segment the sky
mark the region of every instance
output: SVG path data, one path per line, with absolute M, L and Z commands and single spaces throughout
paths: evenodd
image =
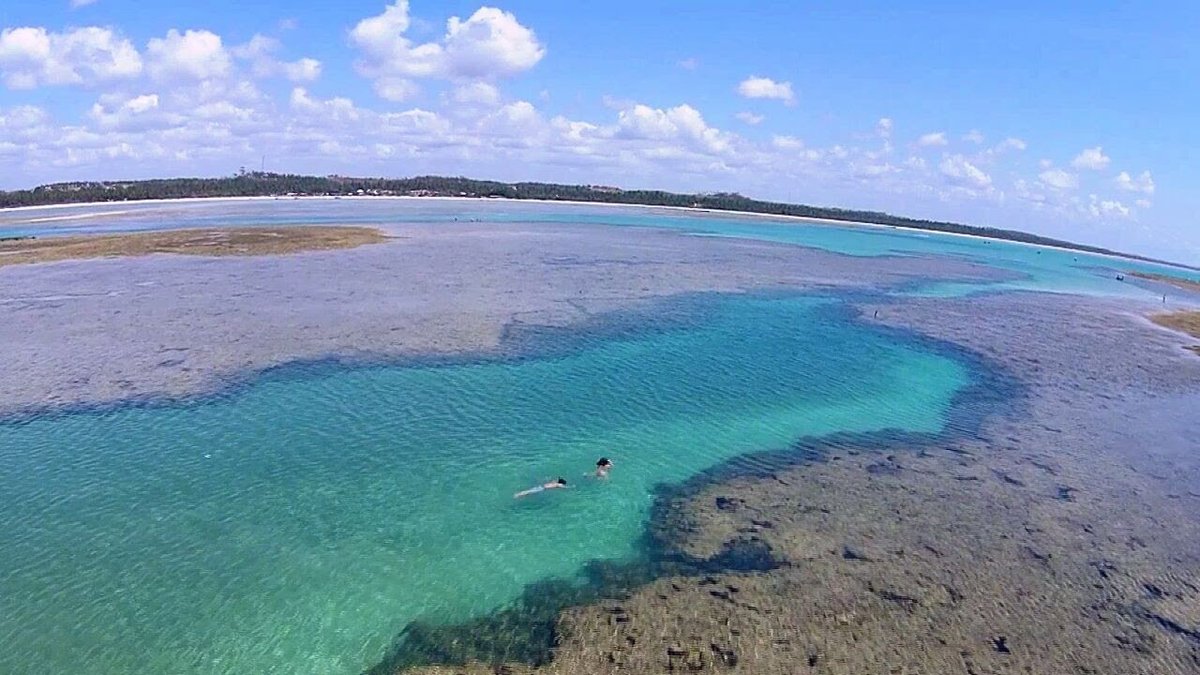
M 1003 2 L 793 2 L 627 1 L 496 0 L 496 4 L 450 0 L 377 0 L 168 3 L 125 0 L 5 0 L 0 5 L 0 190 L 60 181 L 230 175 L 240 169 L 364 176 L 459 175 L 508 181 L 533 180 L 698 192 L 731 191 L 757 198 L 864 209 L 1027 231 L 1200 265 L 1200 2 Z

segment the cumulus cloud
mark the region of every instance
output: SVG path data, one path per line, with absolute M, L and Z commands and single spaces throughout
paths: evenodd
M 160 114 L 160 96 L 152 93 L 128 97 L 115 94 L 102 95 L 87 115 L 101 127 L 107 129 L 119 128 L 134 131 L 142 131 L 174 121 Z
M 1099 198 L 1096 194 L 1090 194 L 1089 199 L 1088 212 L 1095 217 L 1118 217 L 1123 218 L 1131 215 L 1131 209 L 1120 202 L 1115 200 L 1107 200 Z
M 1008 137 L 994 148 L 994 152 L 1001 153 L 1010 150 L 1023 151 L 1027 148 L 1027 144 L 1023 139 L 1012 137 Z
M 804 148 L 804 144 L 802 140 L 793 136 L 785 135 L 777 135 L 772 138 L 772 145 L 778 149 L 787 150 L 799 150 Z
M 737 89 L 738 93 L 744 97 L 754 99 L 767 99 L 780 100 L 787 104 L 794 104 L 795 96 L 790 82 L 777 82 L 769 78 L 752 76 L 740 82 Z
M 21 27 L 3 30 L 0 34 L 0 72 L 7 87 L 14 89 L 28 89 L 46 85 L 85 85 L 134 77 L 141 73 L 143 65 L 139 53 L 130 41 L 107 28 L 91 27 L 72 29 L 62 33 L 50 32 L 40 27 Z
M 948 143 L 944 132 L 933 132 L 922 135 L 918 140 L 917 144 L 924 147 L 935 147 L 946 146 Z
M 978 145 L 984 142 L 985 138 L 982 132 L 973 129 L 963 136 L 963 140 Z
M 187 30 L 183 33 L 171 28 L 163 38 L 152 38 L 147 45 L 148 71 L 152 77 L 162 80 L 184 78 L 200 80 L 225 76 L 231 71 L 232 62 L 229 52 L 225 49 L 220 36 L 207 30 Z
M 707 125 L 701 114 L 694 108 L 686 104 L 667 109 L 658 109 L 642 104 L 637 104 L 618 113 L 617 137 L 648 140 L 684 142 L 713 153 L 723 153 L 730 149 L 730 135 Z
M 1088 170 L 1101 170 L 1107 167 L 1110 162 L 1110 158 L 1103 154 L 1102 147 L 1098 147 L 1085 149 L 1072 160 L 1071 164 L 1074 168 Z
M 304 58 L 291 62 L 282 62 L 275 55 L 283 48 L 278 39 L 256 34 L 245 44 L 234 47 L 229 52 L 235 57 L 248 63 L 254 76 L 263 78 L 281 75 L 293 82 L 310 82 L 319 78 L 322 68 L 321 62 L 311 58 Z
M 1046 186 L 1058 190 L 1065 190 L 1072 189 L 1078 186 L 1078 180 L 1077 176 L 1062 169 L 1055 169 L 1051 168 L 1041 172 L 1038 179 Z
M 990 176 L 962 155 L 953 155 L 944 158 L 938 167 L 942 175 L 948 178 L 954 183 L 978 189 L 985 189 L 991 186 L 992 180 Z
M 480 81 L 475 81 L 462 84 L 455 88 L 451 97 L 454 102 L 466 105 L 495 105 L 499 103 L 501 97 L 499 91 L 494 85 Z
M 1115 180 L 1118 187 L 1123 190 L 1142 193 L 1148 195 L 1154 194 L 1155 188 L 1155 184 L 1149 171 L 1143 171 L 1136 179 L 1127 172 L 1122 171 Z
M 893 130 L 893 120 L 889 118 L 885 117 L 879 119 L 875 128 L 877 135 L 883 138 L 890 138 Z
M 1141 208 L 1150 208 L 1152 205 L 1152 201 L 1145 199 L 1137 199 L 1135 202 L 1136 205 Z
M 290 105 L 293 110 L 304 114 L 312 118 L 335 121 L 358 121 L 363 115 L 350 99 L 342 97 L 335 97 L 325 100 L 318 99 L 311 96 L 304 87 L 294 87 L 290 96 Z
M 746 111 L 735 113 L 735 118 L 749 125 L 759 125 L 766 117 Z
M 385 98 L 400 100 L 415 91 L 412 79 L 433 77 L 456 80 L 490 80 L 514 75 L 532 68 L 545 55 L 545 49 L 532 30 L 519 23 L 513 14 L 491 7 L 482 7 L 465 20 L 455 16 L 448 19 L 444 36 L 437 42 L 415 44 L 405 35 L 411 25 L 408 0 L 397 0 L 381 14 L 361 20 L 350 32 L 350 40 L 364 55 L 357 65 L 359 73 L 376 80 L 376 91 Z

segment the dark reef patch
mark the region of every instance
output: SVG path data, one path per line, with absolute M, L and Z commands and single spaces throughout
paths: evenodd
M 414 621 L 402 630 L 382 660 L 366 671 L 366 675 L 390 675 L 408 668 L 431 665 L 459 665 L 474 661 L 497 665 L 518 662 L 538 667 L 550 662 L 561 639 L 558 617 L 563 611 L 607 599 L 621 601 L 635 590 L 659 578 L 671 576 L 700 577 L 702 584 L 713 575 L 764 572 L 789 564 L 777 557 L 765 541 L 751 534 L 727 542 L 717 554 L 703 559 L 683 553 L 675 542 L 694 528 L 677 506 L 707 488 L 740 477 L 779 479 L 777 473 L 796 466 L 831 459 L 867 447 L 885 455 L 944 447 L 954 441 L 976 437 L 985 418 L 1019 404 L 1025 388 L 997 363 L 963 347 L 900 328 L 863 324 L 870 330 L 882 332 L 897 340 L 954 359 L 968 367 L 972 381 L 952 398 L 942 433 L 917 433 L 894 429 L 865 433 L 845 433 L 799 439 L 786 448 L 737 456 L 675 484 L 656 485 L 651 513 L 634 558 L 622 561 L 592 561 L 586 565 L 578 579 L 550 579 L 527 585 L 518 601 L 498 612 L 462 623 L 445 625 Z M 859 321 L 857 311 L 847 302 L 819 308 L 831 320 Z M 741 499 L 735 496 L 717 497 L 717 507 L 722 510 L 738 510 Z M 848 546 L 844 552 L 855 559 L 870 560 Z M 538 331 L 520 337 L 544 337 L 549 333 Z M 856 299 L 880 300 L 859 294 Z M 609 327 L 621 331 L 619 323 Z M 693 321 L 699 314 L 687 314 Z M 898 603 L 908 599 L 897 595 Z

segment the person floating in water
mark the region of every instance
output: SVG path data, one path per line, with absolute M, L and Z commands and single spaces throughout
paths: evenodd
M 594 477 L 600 479 L 604 479 L 608 477 L 608 473 L 614 465 L 612 461 L 606 457 L 601 457 L 596 463 L 596 468 L 594 473 Z
M 568 487 L 566 479 L 560 477 L 555 480 L 514 494 L 514 498 L 518 498 L 542 492 L 546 490 L 564 488 Z

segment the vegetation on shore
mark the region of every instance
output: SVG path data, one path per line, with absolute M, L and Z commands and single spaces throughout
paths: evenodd
M 312 226 L 275 227 L 210 228 L 46 238 L 17 238 L 0 242 L 0 266 L 58 261 L 72 259 L 135 256 L 163 253 L 206 256 L 287 254 L 308 251 L 350 248 L 383 241 L 388 238 L 378 229 L 363 227 Z
M 235 176 L 216 178 L 181 178 L 129 181 L 75 182 L 44 185 L 28 190 L 0 192 L 0 208 L 57 204 L 207 197 L 394 195 L 527 199 L 682 207 L 837 220 L 979 236 L 1161 262 L 1157 260 L 1012 230 L 910 218 L 873 211 L 833 208 L 757 200 L 733 193 L 684 194 L 653 190 L 625 190 L 609 186 L 552 184 L 535 182 L 507 183 L 456 177 L 424 176 L 398 179 L 331 176 L 311 176 L 242 171 Z

